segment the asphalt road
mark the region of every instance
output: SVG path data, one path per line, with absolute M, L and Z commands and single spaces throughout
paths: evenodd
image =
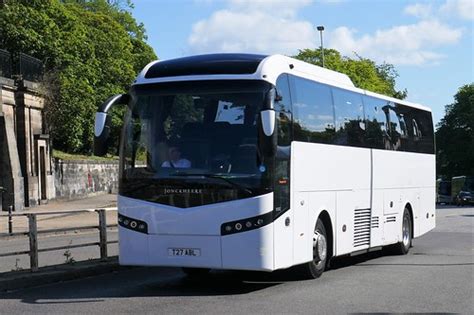
M 474 271 L 473 250 L 474 208 L 438 209 L 437 229 L 416 240 L 409 254 L 405 256 L 393 256 L 380 252 L 338 260 L 334 267 L 317 280 L 298 280 L 289 271 L 272 273 L 213 272 L 206 280 L 189 280 L 176 268 L 133 268 L 95 277 L 54 284 L 0 295 L 0 314 L 30 313 L 57 313 L 64 314 L 87 313 L 159 313 L 173 314 L 192 313 L 232 314 L 236 313 L 281 314 L 332 314 L 377 312 L 392 313 L 432 312 L 473 314 L 473 275 Z

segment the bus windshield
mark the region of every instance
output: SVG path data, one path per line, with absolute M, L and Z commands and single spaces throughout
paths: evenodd
M 122 142 L 120 194 L 134 198 L 181 207 L 188 207 L 249 197 L 262 194 L 270 190 L 268 175 L 268 166 L 258 147 L 258 115 L 264 104 L 265 95 L 271 87 L 267 82 L 250 80 L 234 81 L 223 81 L 175 82 L 133 87 L 131 91 L 131 101 L 126 115 Z

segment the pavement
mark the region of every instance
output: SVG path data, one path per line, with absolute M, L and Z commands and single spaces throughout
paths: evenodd
M 205 278 L 195 280 L 186 277 L 178 268 L 120 268 L 104 274 L 0 294 L 0 313 L 10 314 L 121 313 L 133 313 L 180 314 L 184 313 L 235 314 L 315 314 L 372 313 L 450 313 L 473 314 L 474 268 L 473 252 L 474 208 L 456 208 L 444 207 L 437 210 L 437 228 L 415 240 L 409 254 L 404 256 L 394 256 L 382 251 L 348 258 L 340 258 L 333 263 L 332 268 L 316 280 L 300 280 L 292 269 L 271 273 L 214 271 Z
M 98 195 L 76 200 L 52 200 L 45 204 L 37 206 L 38 207 L 29 208 L 19 213 L 25 213 L 61 211 L 65 211 L 81 209 L 92 210 L 100 208 L 115 207 L 117 203 L 117 194 L 101 194 Z

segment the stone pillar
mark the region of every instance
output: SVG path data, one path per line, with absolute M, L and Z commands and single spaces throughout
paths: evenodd
M 17 145 L 15 130 L 16 119 L 15 110 L 16 105 L 14 95 L 16 90 L 15 85 L 13 80 L 0 77 L 0 186 L 4 187 L 6 191 L 3 195 L 2 209 L 7 211 L 9 206 L 13 206 L 14 210 L 22 210 L 24 203 L 24 185 Z
M 44 134 L 42 118 L 42 113 L 44 106 L 44 99 L 39 93 L 39 84 L 24 80 L 19 82 L 18 88 L 15 94 L 16 106 L 16 114 L 17 122 L 16 126 L 18 149 L 20 159 L 21 169 L 24 177 L 25 197 L 25 206 L 30 207 L 38 205 L 41 201 L 41 197 L 39 169 L 39 164 L 38 155 L 35 149 L 35 135 L 40 135 Z

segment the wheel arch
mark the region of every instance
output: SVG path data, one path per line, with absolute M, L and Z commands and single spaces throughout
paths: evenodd
M 331 246 L 328 246 L 329 253 L 328 258 L 329 260 L 332 256 L 333 258 L 335 248 L 333 247 L 335 246 L 334 233 L 332 221 L 328 211 L 324 210 L 322 210 L 319 215 L 318 217 L 323 223 L 326 230 L 327 235 L 327 240 L 330 245 Z

